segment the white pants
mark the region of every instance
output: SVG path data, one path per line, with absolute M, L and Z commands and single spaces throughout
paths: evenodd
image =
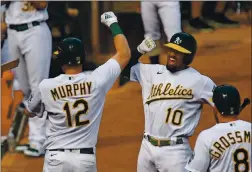
M 163 147 L 154 146 L 148 141 L 145 139 L 143 139 L 142 143 L 138 157 L 137 168 L 137 172 L 158 172 L 170 172 L 184 172 L 188 171 L 185 168 L 186 164 L 192 153 L 192 151 L 188 142 L 187 143 L 169 146 L 161 146 Z
M 1 50 L 1 64 L 2 64 L 6 63 L 10 61 L 9 53 L 8 44 L 8 40 L 6 39 L 5 38 L 2 49 Z M 12 95 L 13 97 L 13 90 L 20 90 L 20 86 L 18 81 L 16 77 L 14 77 L 13 84 Z M 15 71 L 13 69 L 12 71 L 14 74 L 15 76 Z
M 155 2 L 157 1 L 152 2 L 146 1 L 147 2 L 141 1 L 141 13 L 144 27 L 145 31 L 145 37 L 149 37 L 153 39 L 154 40 L 160 40 L 161 36 L 160 29 L 160 25 L 158 17 L 159 16 L 161 20 L 163 25 L 164 31 L 167 37 L 167 41 L 169 42 L 170 38 L 176 33 L 181 32 L 181 19 L 180 6 L 179 2 Z
M 96 158 L 95 154 L 83 154 L 68 152 L 52 151 L 48 151 L 47 149 L 44 162 L 43 172 L 97 172 L 96 163 Z
M 34 92 L 35 90 L 43 79 L 48 78 L 49 74 L 50 65 L 52 52 L 52 38 L 51 33 L 46 23 L 42 22 L 40 25 L 32 27 L 27 30 L 18 32 L 18 31 L 8 28 L 8 43 L 9 53 L 10 59 L 21 58 L 18 66 L 15 70 L 15 75 L 20 85 L 20 88 L 23 92 L 26 100 L 29 96 L 30 92 Z M 34 147 L 41 148 L 45 140 L 45 118 L 33 117 L 35 118 L 29 118 L 29 141 Z

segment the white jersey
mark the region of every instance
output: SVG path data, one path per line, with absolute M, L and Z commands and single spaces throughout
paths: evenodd
M 34 21 L 44 21 L 48 19 L 48 15 L 47 8 L 46 9 L 38 10 L 30 3 L 32 2 L 22 1 L 12 1 L 6 11 L 6 17 L 5 21 L 8 25 L 13 24 L 23 24 L 30 23 Z
M 194 153 L 186 166 L 186 169 L 192 172 L 241 172 L 251 172 L 251 163 L 252 165 L 251 157 L 251 123 L 240 120 L 226 123 L 220 123 L 208 129 L 201 132 L 198 137 L 195 146 Z
M 173 73 L 166 69 L 166 66 L 162 65 L 154 65 L 138 63 L 131 68 L 131 81 L 135 81 L 140 82 L 142 89 L 142 93 L 145 117 L 145 133 L 160 139 L 174 137 L 183 136 L 187 137 L 192 135 L 199 121 L 203 102 L 210 103 L 213 107 L 212 98 L 212 91 L 215 85 L 211 79 L 206 76 L 202 75 L 197 71 L 190 67 L 186 69 Z
M 106 94 L 113 85 L 115 81 L 120 74 L 121 70 L 120 66 L 116 60 L 111 59 L 92 72 L 86 72 L 75 75 L 69 75 L 63 74 L 51 79 L 46 79 L 41 82 L 37 90 L 28 101 L 26 106 L 29 112 L 37 113 L 37 116 L 42 116 L 36 108 L 41 100 L 48 115 L 51 125 L 47 140 L 45 142 L 44 147 L 47 149 L 74 149 L 91 147 L 95 147 L 97 142 L 98 132 Z

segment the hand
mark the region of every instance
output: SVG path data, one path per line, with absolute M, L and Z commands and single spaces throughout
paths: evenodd
M 110 27 L 110 25 L 116 22 L 118 22 L 117 18 L 114 13 L 110 11 L 111 12 L 106 12 L 101 15 L 101 22 L 103 23 L 108 27 Z
M 156 46 L 155 42 L 150 38 L 145 38 L 139 46 L 138 44 L 137 50 L 142 54 L 148 53 L 149 52 L 153 50 Z

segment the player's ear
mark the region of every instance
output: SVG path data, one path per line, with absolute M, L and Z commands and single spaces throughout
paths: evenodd
M 62 65 L 61 67 L 64 73 L 65 73 L 66 67 L 66 65 Z
M 218 111 L 215 105 L 213 108 L 213 111 L 214 117 L 217 123 L 219 123 L 218 115 Z

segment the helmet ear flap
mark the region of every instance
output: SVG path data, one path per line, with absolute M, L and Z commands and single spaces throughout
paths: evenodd
M 194 56 L 194 54 L 188 54 L 190 55 L 185 55 L 183 61 L 185 65 L 188 65 L 192 63 Z

